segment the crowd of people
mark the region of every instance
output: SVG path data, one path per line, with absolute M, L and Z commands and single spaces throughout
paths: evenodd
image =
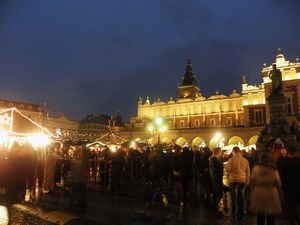
M 81 211 L 85 209 L 85 196 L 86 186 L 89 174 L 89 155 L 87 150 L 82 146 L 78 146 L 72 153 L 72 157 L 64 155 L 60 144 L 56 144 L 52 145 L 45 149 L 39 148 L 35 149 L 29 142 L 14 142 L 12 146 L 8 149 L 1 149 L 0 162 L 0 186 L 5 188 L 7 194 L 6 203 L 8 206 L 12 204 L 24 201 L 27 197 L 27 200 L 31 200 L 37 197 L 37 195 L 44 194 L 51 195 L 57 193 L 58 186 L 67 180 L 68 184 L 68 191 L 70 195 L 69 207 L 76 206 L 76 210 Z
M 241 150 L 238 146 L 233 148 L 231 154 L 227 155 L 218 147 L 214 148 L 212 151 L 206 147 L 200 149 L 195 146 L 193 148 L 183 147 L 182 149 L 170 150 L 161 149 L 158 147 L 149 147 L 144 151 L 137 151 L 133 152 L 120 149 L 108 156 L 108 159 L 112 165 L 111 170 L 110 187 L 113 194 L 116 188 L 120 190 L 121 178 L 121 173 L 124 177 L 127 169 L 126 165 L 135 158 L 141 159 L 142 172 L 141 176 L 147 185 L 152 185 L 153 193 L 164 188 L 168 185 L 173 185 L 173 197 L 179 199 L 185 206 L 189 201 L 189 186 L 192 182 L 201 185 L 203 197 L 210 206 L 212 212 L 219 216 L 224 215 L 219 206 L 222 198 L 229 192 L 231 200 L 231 216 L 232 220 L 245 220 L 246 213 L 253 213 L 257 215 L 257 225 L 263 224 L 274 225 L 276 216 L 283 213 L 289 218 L 292 224 L 299 224 L 299 217 L 297 214 L 297 206 L 300 201 L 299 183 L 300 175 L 300 159 L 294 156 L 297 150 L 296 145 L 289 145 L 278 149 L 274 149 L 270 152 L 262 152 L 258 154 L 253 148 L 248 151 Z M 276 157 L 275 151 L 278 151 L 280 155 Z M 223 179 L 227 178 L 227 182 Z
M 111 194 L 119 193 L 124 179 L 141 179 L 152 190 L 151 197 L 154 202 L 163 194 L 165 187 L 172 187 L 172 196 L 186 206 L 189 202 L 190 194 L 189 186 L 193 183 L 200 185 L 202 197 L 215 215 L 224 216 L 219 202 L 229 191 L 231 200 L 231 220 L 244 220 L 247 213 L 255 213 L 257 217 L 257 225 L 263 224 L 274 225 L 276 216 L 283 212 L 288 216 L 292 225 L 299 224 L 299 217 L 297 213 L 297 206 L 300 201 L 299 183 L 300 177 L 300 159 L 294 156 L 298 148 L 294 145 L 289 145 L 272 151 L 279 151 L 279 155 L 275 158 L 273 152 L 263 152 L 258 154 L 253 148 L 246 152 L 237 146 L 233 148 L 230 155 L 226 154 L 218 147 L 211 150 L 207 147 L 199 148 L 197 146 L 172 149 L 164 149 L 159 146 L 148 146 L 145 150 L 118 148 L 112 151 L 108 148 L 99 151 L 89 150 L 84 145 L 77 146 L 71 152 L 62 149 L 60 145 L 49 146 L 46 153 L 40 149 L 35 150 L 28 143 L 21 145 L 16 143 L 11 147 L 7 160 L 7 165 L 10 165 L 9 174 L 1 174 L 9 179 L 1 179 L 1 185 L 6 187 L 12 197 L 11 202 L 17 201 L 17 197 L 24 197 L 26 189 L 30 189 L 33 196 L 37 185 L 46 194 L 55 194 L 59 182 L 67 187 L 70 194 L 68 207 L 80 211 L 85 210 L 85 196 L 87 184 L 91 172 L 98 169 L 94 159 L 104 161 L 107 165 L 108 178 L 106 184 Z

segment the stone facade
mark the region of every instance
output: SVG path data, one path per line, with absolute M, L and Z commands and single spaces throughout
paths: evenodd
M 159 100 L 151 103 L 148 96 L 145 101 L 140 97 L 138 101 L 138 115 L 130 120 L 125 129 L 121 134 L 129 139 L 133 139 L 152 140 L 152 143 L 157 143 L 159 135 L 160 142 L 170 142 L 174 141 L 180 145 L 187 143 L 190 145 L 207 145 L 211 148 L 219 144 L 224 145 L 240 144 L 244 146 L 255 144 L 260 133 L 263 129 L 265 124 L 270 122 L 270 110 L 278 110 L 276 109 L 270 109 L 267 99 L 270 93 L 271 80 L 268 75 L 272 68 L 272 65 L 263 67 L 262 74 L 263 82 L 257 86 L 248 84 L 245 75 L 242 76 L 242 92 L 238 93 L 235 89 L 228 97 L 217 92 L 212 96 L 208 98 L 202 96 L 200 89 L 197 85 L 190 60 L 188 61 L 182 84 L 178 86 L 178 99 L 171 98 L 166 102 Z M 293 63 L 285 60 L 283 54 L 278 54 L 275 60 L 278 69 L 282 70 L 282 77 L 284 85 L 284 89 L 283 93 L 286 98 L 280 105 L 280 110 L 286 111 L 286 117 L 289 123 L 293 121 L 299 121 L 300 66 L 300 62 Z M 158 117 L 162 117 L 169 130 L 162 132 L 157 131 L 151 133 L 147 132 L 147 126 L 154 121 Z

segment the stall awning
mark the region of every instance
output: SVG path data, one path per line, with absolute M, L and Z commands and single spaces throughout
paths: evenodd
M 49 131 L 45 128 L 35 122 L 28 117 L 23 114 L 15 108 L 12 108 L 8 109 L 0 110 L 0 130 L 9 134 L 9 135 L 24 136 L 32 134 L 37 134 L 50 136 L 55 138 L 55 136 Z

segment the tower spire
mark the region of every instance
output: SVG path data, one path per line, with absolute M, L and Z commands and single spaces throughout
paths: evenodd
M 188 60 L 186 67 L 185 74 L 183 75 L 183 79 L 182 84 L 183 86 L 190 85 L 196 85 L 196 80 L 195 76 L 193 72 L 192 63 L 191 65 L 191 60 L 189 57 Z
M 182 84 L 178 86 L 179 92 L 179 99 L 183 99 L 187 98 L 194 99 L 200 96 L 200 88 L 197 86 L 196 81 L 196 76 L 194 75 L 190 57 L 189 59 L 188 57 L 188 63 L 187 61 L 185 72 L 182 78 Z

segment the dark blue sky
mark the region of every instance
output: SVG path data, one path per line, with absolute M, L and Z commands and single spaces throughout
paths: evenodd
M 1 79 L 0 98 L 42 104 L 46 102 L 50 115 L 55 116 L 63 111 L 68 118 L 77 120 L 85 118 L 87 114 L 98 113 L 109 115 L 116 115 L 118 110 L 125 121 L 137 114 L 137 101 L 140 95 L 144 100 L 148 94 L 152 102 L 160 97 L 162 101 L 167 101 L 169 97 L 178 98 L 177 87 L 185 70 L 187 59 L 191 58 L 198 85 L 205 97 L 209 97 L 219 90 L 221 94 L 229 95 L 234 88 L 241 92 L 241 76 L 245 73 L 249 84 L 255 85 L 262 83 L 261 72 L 264 63 L 272 65 L 277 54 L 277 48 L 280 47 L 287 60 L 293 61 L 300 56 L 300 15 L 300 0 L 233 0 L 229 1 L 219 0 L 204 1 L 194 0 L 58 0 L 0 0 L 0 71 Z

